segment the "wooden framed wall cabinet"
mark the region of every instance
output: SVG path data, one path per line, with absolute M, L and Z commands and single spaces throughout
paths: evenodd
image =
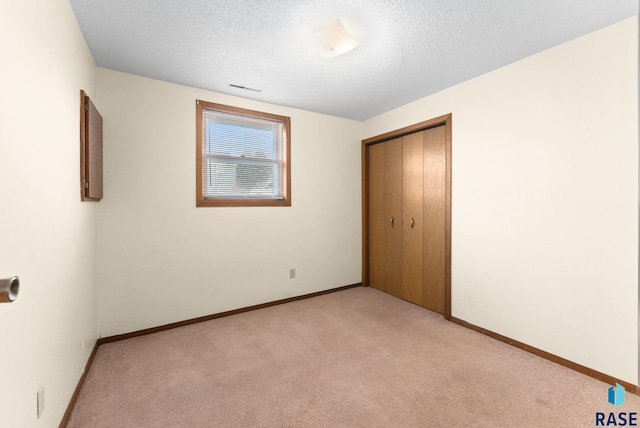
M 80 95 L 80 167 L 81 201 L 100 201 L 103 196 L 103 129 L 102 118 L 100 114 L 93 103 L 82 89 Z

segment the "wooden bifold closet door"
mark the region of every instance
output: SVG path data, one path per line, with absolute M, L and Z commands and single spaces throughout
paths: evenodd
M 446 125 L 440 125 L 368 146 L 368 161 L 368 195 L 368 281 L 370 285 L 380 290 L 440 313 L 445 313 L 446 270 L 447 168 Z

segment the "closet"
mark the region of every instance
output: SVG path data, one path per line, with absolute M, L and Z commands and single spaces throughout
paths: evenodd
M 439 118 L 363 141 L 364 223 L 364 263 L 363 282 L 387 293 L 449 316 L 450 308 L 450 115 Z

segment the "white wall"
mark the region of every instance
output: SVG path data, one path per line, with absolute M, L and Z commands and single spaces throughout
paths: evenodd
M 637 78 L 638 26 L 636 16 L 371 119 L 363 123 L 366 138 L 447 113 L 453 113 L 452 166 L 452 280 L 453 316 L 637 385 L 638 379 L 638 102 Z
M 81 35 L 67 0 L 21 0 L 0 2 L 0 50 L 2 57 L 0 79 L 0 278 L 18 275 L 22 284 L 18 298 L 14 303 L 0 303 L 0 347 L 1 353 L 0 398 L 0 427 L 58 426 L 97 337 L 96 312 L 96 241 L 95 232 L 96 204 L 80 202 L 79 163 L 79 122 L 80 88 L 95 96 L 95 65 Z M 36 419 L 36 392 L 40 386 L 45 386 L 45 411 L 40 419 Z
M 361 203 L 360 156 L 361 123 L 162 82 L 98 68 L 97 87 L 99 105 L 104 118 L 104 148 L 105 196 L 98 208 L 98 249 L 99 329 L 103 337 L 361 282 Z M 195 208 L 195 103 L 196 99 L 232 105 L 292 117 L 292 207 Z M 289 279 L 289 268 L 297 268 L 297 279 Z

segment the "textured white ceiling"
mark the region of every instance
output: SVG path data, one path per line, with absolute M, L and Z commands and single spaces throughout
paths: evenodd
M 81 29 L 98 65 L 102 67 L 171 82 L 357 120 L 363 120 L 639 13 L 637 0 L 268 0 L 70 0 Z M 326 58 L 313 42 L 318 29 L 340 18 L 346 28 L 362 42 L 360 47 L 339 57 Z M 229 84 L 261 89 L 259 93 L 233 88 Z

